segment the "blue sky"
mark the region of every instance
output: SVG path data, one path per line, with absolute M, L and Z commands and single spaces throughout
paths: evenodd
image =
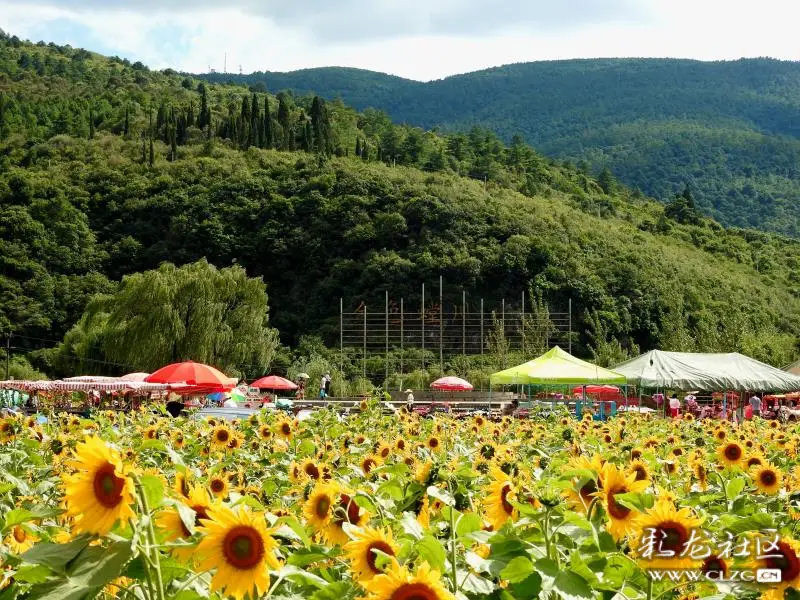
M 42 39 L 145 62 L 153 68 L 172 68 L 196 72 L 222 69 L 226 54 L 228 72 L 263 70 L 278 71 L 333 65 L 367 68 L 422 80 L 514 62 L 548 59 L 623 56 L 663 56 L 708 59 L 733 59 L 755 55 L 800 60 L 800 45 L 795 43 L 800 8 L 791 0 L 760 0 L 757 4 L 742 0 L 399 0 L 228 0 L 222 4 L 216 0 L 0 0 L 0 27 L 9 32 L 36 41 Z

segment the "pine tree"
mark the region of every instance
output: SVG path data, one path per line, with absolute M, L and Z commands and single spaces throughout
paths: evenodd
M 358 157 L 362 156 L 361 155 L 361 142 L 359 137 L 356 138 L 355 155 Z
M 361 157 L 364 161 L 368 161 L 370 158 L 370 154 L 369 147 L 366 140 L 365 139 L 362 145 L 362 153 Z
M 185 116 L 186 128 L 191 127 L 195 125 L 195 120 L 193 103 L 191 100 Z
M 95 134 L 95 130 L 93 110 L 91 106 L 89 108 L 88 120 L 89 122 L 89 139 L 93 139 Z
M 274 135 L 272 127 L 272 121 L 268 98 L 266 95 L 264 101 L 264 123 L 263 127 L 264 131 L 264 147 L 268 148 L 272 148 L 274 144 Z
M 153 138 L 151 135 L 149 142 L 149 166 L 153 168 L 154 162 L 154 145 Z
M 130 131 L 129 116 L 129 108 L 127 105 L 125 109 L 125 114 L 123 130 L 123 134 L 126 138 L 128 136 Z
M 157 136 L 161 136 L 162 132 L 162 128 L 164 128 L 166 122 L 167 114 L 167 108 L 164 102 L 162 102 L 159 107 L 157 112 L 156 121 L 156 126 L 155 132 L 153 135 Z M 165 136 L 163 141 L 168 142 Z
M 146 137 L 143 133 L 142 136 L 142 149 L 141 164 L 145 164 L 147 161 L 147 154 Z

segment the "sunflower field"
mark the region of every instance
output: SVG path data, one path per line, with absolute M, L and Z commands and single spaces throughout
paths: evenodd
M 342 422 L 333 411 L 321 410 L 301 424 L 282 413 L 262 412 L 242 421 L 216 421 L 193 416 L 174 419 L 147 409 L 132 414 L 105 412 L 88 419 L 53 414 L 45 425 L 31 417 L 0 420 L 0 599 L 78 600 L 92 597 L 149 600 L 218 598 L 293 600 L 351 600 L 555 599 L 790 598 L 800 591 L 800 542 L 794 539 L 800 516 L 800 470 L 795 465 L 800 442 L 797 426 L 756 419 L 737 426 L 721 421 L 669 420 L 628 415 L 604 423 L 558 415 L 543 419 L 428 418 L 383 415 L 377 403 L 368 403 L 360 413 Z M 745 577 L 759 568 L 774 573 L 768 583 Z

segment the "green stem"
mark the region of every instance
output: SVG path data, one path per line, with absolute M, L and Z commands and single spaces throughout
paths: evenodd
M 265 600 L 271 597 L 275 590 L 282 581 L 283 580 L 283 576 L 279 576 L 274 583 L 270 588 L 266 596 L 265 595 Z
M 457 553 L 455 523 L 455 505 L 450 507 L 450 521 L 451 555 L 451 565 L 454 594 L 458 595 L 459 585 L 457 575 Z M 448 484 L 449 490 L 452 497 L 455 497 L 452 488 L 452 484 Z
M 648 574 L 647 583 L 647 589 L 646 600 L 653 600 L 653 582 L 652 578 Z
M 165 593 L 162 574 L 160 566 L 159 553 L 156 543 L 156 537 L 153 525 L 153 516 L 151 512 L 147 498 L 140 481 L 137 476 L 135 479 L 138 489 L 141 502 L 147 521 L 148 546 L 147 551 L 148 557 L 152 559 L 153 565 L 155 571 L 157 588 L 156 589 L 158 600 L 165 600 Z
M 148 552 L 142 552 L 144 572 L 148 590 L 148 596 L 149 600 L 153 600 L 156 596 L 151 569 L 151 563 L 148 555 L 149 549 Z M 136 500 L 140 514 L 146 514 L 144 510 L 140 496 L 140 494 L 136 494 Z M 140 530 L 140 521 L 136 526 L 137 532 Z
M 546 558 L 551 559 L 550 534 L 549 529 L 549 525 L 550 509 L 549 508 L 545 511 L 545 515 L 543 525 L 543 530 L 545 541 Z

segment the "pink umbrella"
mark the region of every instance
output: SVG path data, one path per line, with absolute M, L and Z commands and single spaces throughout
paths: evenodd
M 438 379 L 431 383 L 430 387 L 435 390 L 446 391 L 469 391 L 473 389 L 472 384 L 460 378 L 453 376 L 449 376 Z
M 250 387 L 271 390 L 295 390 L 299 387 L 296 384 L 289 380 L 279 376 L 271 375 L 272 376 L 263 377 L 250 384 Z
M 133 372 L 135 373 L 130 373 L 123 376 L 119 378 L 124 381 L 144 382 L 146 378 L 151 374 L 143 372 Z

